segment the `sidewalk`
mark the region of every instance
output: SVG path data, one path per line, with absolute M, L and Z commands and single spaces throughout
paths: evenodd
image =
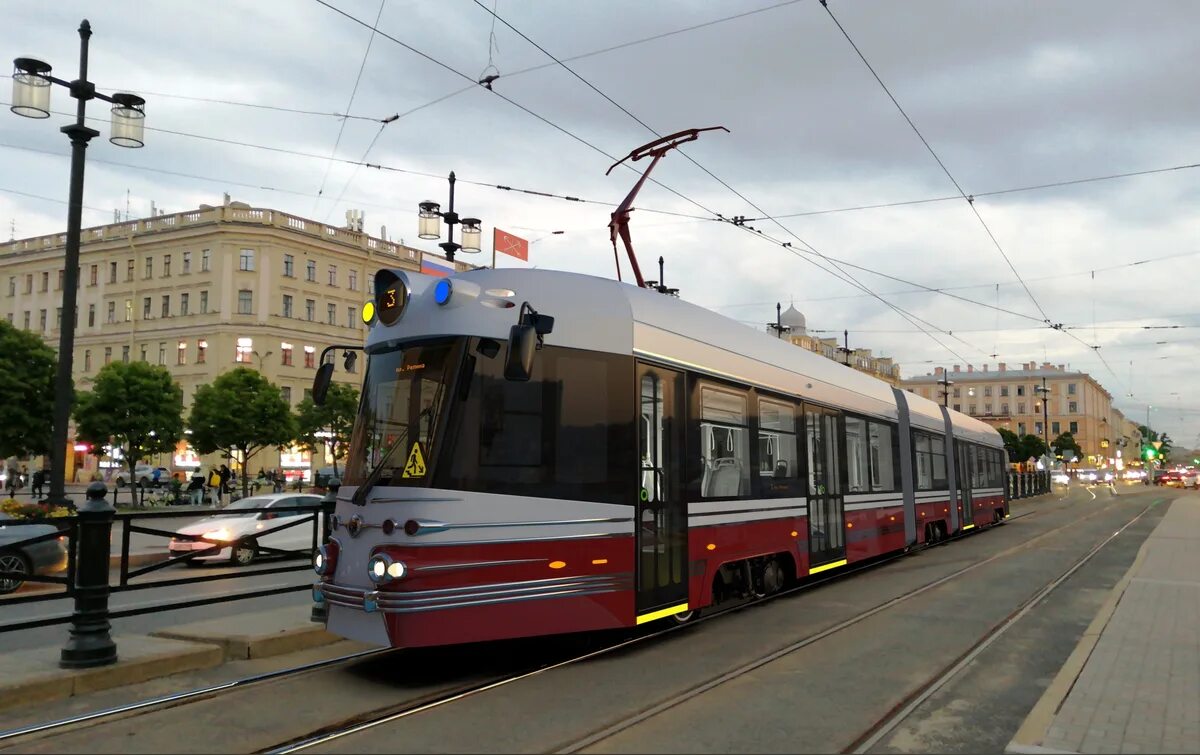
M 1200 753 L 1200 499 L 1191 496 L 1177 499 L 1143 545 L 1137 557 L 1042 698 L 1037 703 L 1005 751 L 1011 753 Z

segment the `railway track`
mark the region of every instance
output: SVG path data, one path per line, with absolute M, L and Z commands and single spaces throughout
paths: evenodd
M 608 643 L 596 649 L 536 667 L 483 680 L 434 690 L 415 699 L 369 711 L 290 739 L 262 751 L 274 753 L 297 752 L 449 704 L 573 664 L 639 644 L 746 607 L 821 587 L 882 566 L 929 547 L 937 547 L 965 536 L 960 534 L 936 544 L 885 557 L 838 572 L 811 579 L 763 599 L 739 603 L 704 615 L 685 625 L 673 625 L 641 631 L 635 636 Z M 317 671 L 348 665 L 360 660 L 402 651 L 380 648 L 350 654 L 331 659 L 162 696 L 56 720 L 0 731 L 0 745 L 10 746 L 24 739 L 39 738 L 78 728 L 91 726 L 204 700 L 237 690 L 287 680 Z M 868 617 L 1033 543 L 1079 521 L 1075 520 L 980 562 L 963 568 L 839 624 L 773 653 L 763 663 L 816 641 Z M 1009 522 L 1036 515 L 1042 511 L 1028 511 L 1010 517 Z M 639 714 L 638 721 L 649 716 Z M 1085 518 L 1098 515 L 1101 509 Z M 704 689 L 717 685 L 710 682 Z M 661 704 L 650 710 L 659 711 Z

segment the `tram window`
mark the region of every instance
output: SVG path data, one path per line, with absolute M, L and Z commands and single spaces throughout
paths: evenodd
M 923 433 L 914 433 L 914 441 L 918 490 L 933 490 L 933 485 L 931 438 Z
M 762 398 L 759 402 L 758 452 L 759 494 L 764 498 L 804 496 L 801 472 L 795 409 L 793 405 Z
M 944 438 L 938 437 L 931 437 L 931 452 L 933 476 L 933 490 L 944 490 L 948 488 L 945 448 L 945 442 Z
M 735 497 L 749 495 L 750 489 L 749 431 L 747 417 L 747 398 L 745 393 L 704 385 L 700 386 L 700 440 L 703 464 L 700 495 L 705 498 Z
M 891 426 L 871 421 L 869 426 L 870 484 L 873 492 L 892 491 L 896 489 L 893 443 L 893 434 Z
M 846 450 L 849 494 L 869 491 L 868 424 L 866 420 L 850 416 L 845 416 L 845 424 Z

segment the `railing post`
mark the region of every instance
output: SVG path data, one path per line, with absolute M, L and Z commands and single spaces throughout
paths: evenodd
M 322 545 L 329 543 L 331 532 L 331 521 L 335 510 L 337 494 L 341 484 L 338 476 L 331 476 L 327 482 L 327 491 L 321 502 L 321 530 L 322 534 L 321 541 Z M 324 623 L 328 620 L 328 611 L 326 602 L 314 603 L 311 610 L 310 621 Z
M 78 531 L 75 575 L 74 608 L 69 631 L 70 636 L 60 655 L 60 666 L 66 668 L 87 668 L 108 665 L 117 662 L 117 648 L 110 635 L 108 600 L 110 592 L 109 579 L 110 535 L 116 509 L 104 499 L 108 489 L 103 482 L 92 482 L 87 489 L 85 502 L 78 510 Z

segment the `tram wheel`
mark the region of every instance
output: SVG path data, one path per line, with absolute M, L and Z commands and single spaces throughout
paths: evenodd
M 675 624 L 682 625 L 690 623 L 698 618 L 699 610 L 690 610 L 671 615 L 671 618 Z

